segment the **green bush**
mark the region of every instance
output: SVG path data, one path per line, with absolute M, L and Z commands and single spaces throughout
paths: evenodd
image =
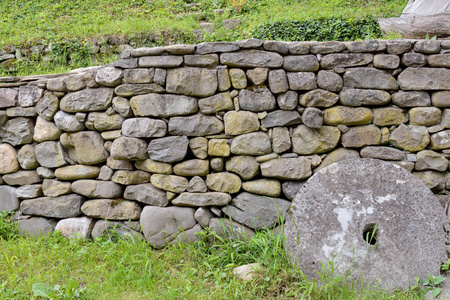
M 330 40 L 346 41 L 362 39 L 369 39 L 382 38 L 382 33 L 376 19 L 372 17 L 368 17 L 364 19 L 354 19 L 332 18 L 311 20 L 303 21 L 289 20 L 273 22 L 261 25 L 254 30 L 251 34 L 253 38 L 272 40 L 297 41 L 332 41 Z

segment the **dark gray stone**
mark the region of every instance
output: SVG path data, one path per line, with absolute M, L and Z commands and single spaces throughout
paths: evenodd
M 195 67 L 213 67 L 219 64 L 219 56 L 216 54 L 208 54 L 204 55 L 186 55 L 184 56 L 185 64 L 186 66 Z
M 308 54 L 310 49 L 310 43 L 308 42 L 293 42 L 289 43 L 289 54 L 297 55 Z
M 296 72 L 314 72 L 318 70 L 319 68 L 319 62 L 316 56 L 314 55 L 304 55 L 300 56 L 285 56 L 284 58 L 283 69 L 287 71 Z
M 289 43 L 280 41 L 265 41 L 263 45 L 264 50 L 280 53 L 280 54 L 285 55 L 288 53 L 289 47 Z
M 403 66 L 416 68 L 425 66 L 427 61 L 425 55 L 418 53 L 407 53 L 403 54 L 401 59 L 401 63 Z
M 431 101 L 430 96 L 427 92 L 422 91 L 418 91 L 408 92 L 399 91 L 399 92 L 392 94 L 392 103 L 400 107 L 420 107 L 429 106 L 431 105 Z
M 149 143 L 148 150 L 149 157 L 153 160 L 157 161 L 166 162 L 174 162 L 181 161 L 186 156 L 189 143 L 188 137 L 184 136 L 172 136 L 158 139 L 154 139 Z
M 87 89 L 72 93 L 68 94 L 61 99 L 60 106 L 61 110 L 71 113 L 78 112 L 102 111 L 107 109 L 110 105 L 113 97 L 113 89 L 109 88 L 97 88 L 95 89 Z
M 323 57 L 320 62 L 321 67 L 325 69 L 343 68 L 364 66 L 367 65 L 373 61 L 373 54 L 350 54 L 338 53 L 336 54 L 330 54 Z
M 165 92 L 165 89 L 161 86 L 157 84 L 153 83 L 148 83 L 144 84 L 124 84 L 120 85 L 115 88 L 115 94 L 122 97 L 129 97 L 137 95 L 141 95 L 149 93 L 161 93 Z
M 343 80 L 341 76 L 333 72 L 329 71 L 321 70 L 318 74 L 317 80 L 317 84 L 319 88 L 329 91 L 334 92 L 338 92 L 342 89 L 343 85 Z
M 275 97 L 266 87 L 253 87 L 253 90 L 244 89 L 240 91 L 239 96 L 239 106 L 241 110 L 246 110 L 256 112 L 263 111 L 267 111 L 274 110 L 276 106 L 276 102 Z
M 228 52 L 238 51 L 240 48 L 238 44 L 229 42 L 204 42 L 206 43 L 201 43 L 197 45 L 196 46 L 196 53 L 199 54 L 217 53 Z
M 289 86 L 291 90 L 312 90 L 316 88 L 317 87 L 316 82 L 316 76 L 314 73 L 310 72 L 288 72 L 287 75 L 289 83 Z
M 264 40 L 256 39 L 243 39 L 245 40 L 240 40 L 236 41 L 236 45 L 237 43 L 241 49 L 245 49 L 258 48 L 262 46 L 264 42 Z
M 412 42 L 409 40 L 397 39 L 399 40 L 393 40 L 387 41 L 387 52 L 390 54 L 402 54 L 410 51 L 412 46 Z
M 441 49 L 441 44 L 439 40 L 433 40 L 430 39 L 426 40 L 420 40 L 415 43 L 414 47 L 414 51 L 422 53 L 429 54 L 439 53 Z
M 28 219 L 22 219 L 18 221 L 18 226 L 19 234 L 23 236 L 38 235 L 44 235 L 53 232 L 58 222 L 52 219 L 48 219 L 43 217 L 33 217 Z
M 371 158 L 385 160 L 389 160 L 398 161 L 406 159 L 406 154 L 402 151 L 394 148 L 388 147 L 384 147 L 368 146 L 364 148 L 363 148 L 360 153 L 362 158 Z
M 325 54 L 329 53 L 340 52 L 346 49 L 346 45 L 342 42 L 336 41 L 326 41 L 324 42 L 314 42 L 310 44 L 310 52 L 314 54 Z
M 389 93 L 385 91 L 378 90 L 356 89 L 344 89 L 339 95 L 340 103 L 347 106 L 352 106 L 375 105 L 384 105 L 388 104 L 391 99 L 391 97 Z
M 280 69 L 276 70 L 270 70 L 268 74 L 269 86 L 272 93 L 277 94 L 286 92 L 289 88 L 289 86 L 285 71 Z
M 142 67 L 150 67 L 167 68 L 171 68 L 180 66 L 183 62 L 183 56 L 176 56 L 168 55 L 166 56 L 148 56 L 140 57 L 139 60 L 139 66 Z
M 297 107 L 298 101 L 298 94 L 294 91 L 288 91 L 285 93 L 281 94 L 277 96 L 277 102 L 279 107 L 284 110 L 293 110 Z
M 172 117 L 169 121 L 168 127 L 170 135 L 199 136 L 205 136 L 210 135 L 219 134 L 223 132 L 224 128 L 223 122 L 214 116 L 207 116 L 200 114 L 195 115 L 187 117 Z
M 21 212 L 27 215 L 34 215 L 47 217 L 54 218 L 69 218 L 76 217 L 82 214 L 81 210 L 81 206 L 84 200 L 82 196 L 72 194 L 58 197 L 46 197 L 33 199 L 29 200 L 25 200 L 21 202 L 20 207 Z
M 300 189 L 305 183 L 304 181 L 287 181 L 282 184 L 282 191 L 285 196 L 290 200 L 294 200 L 295 197 Z
M 393 90 L 398 90 L 398 85 L 394 77 L 389 73 L 387 71 L 379 70 L 372 68 L 354 68 L 346 71 L 344 75 L 344 85 L 350 87 L 357 88 L 370 89 Z
M 312 128 L 318 129 L 322 126 L 323 122 L 323 118 L 324 114 L 320 109 L 312 107 L 307 107 L 303 113 L 302 116 L 302 123 L 306 125 L 307 127 Z
M 262 126 L 266 128 L 278 127 L 294 125 L 299 124 L 301 124 L 301 118 L 299 113 L 295 111 L 290 111 L 278 110 L 268 114 L 262 121 Z
M 14 146 L 32 143 L 33 141 L 34 127 L 34 123 L 32 119 L 28 118 L 21 117 L 17 117 L 9 120 L 2 126 L 0 128 L 0 137 L 4 143 L 8 143 Z
M 347 49 L 351 52 L 357 53 L 372 52 L 376 52 L 385 51 L 387 46 L 386 41 L 380 40 L 363 40 L 361 41 L 355 41 L 346 43 L 346 45 Z
M 302 266 L 302 270 L 308 277 L 319 279 L 318 272 L 323 272 L 323 264 L 328 270 L 330 261 L 334 261 L 334 274 L 345 276 L 350 275 L 350 280 L 362 280 L 369 284 L 377 282 L 381 288 L 389 290 L 408 288 L 416 275 L 426 279 L 429 273 L 439 276 L 441 263 L 446 260 L 445 231 L 448 224 L 442 208 L 435 197 L 423 183 L 401 167 L 378 160 L 364 159 L 366 160 L 347 160 L 329 166 L 316 174 L 299 191 L 288 214 L 285 227 L 286 249 L 291 256 L 292 263 Z M 366 232 L 373 232 L 376 225 L 376 245 L 366 242 Z
M 229 206 L 222 208 L 223 212 L 234 220 L 251 228 L 258 229 L 273 228 L 278 222 L 280 217 L 283 217 L 290 205 L 290 202 L 280 198 L 266 197 L 252 194 L 244 191 L 234 198 L 233 199 Z
M 442 68 L 408 68 L 398 75 L 398 83 L 401 89 L 406 91 L 413 90 L 450 90 L 450 81 L 447 79 L 450 78 L 450 69 Z

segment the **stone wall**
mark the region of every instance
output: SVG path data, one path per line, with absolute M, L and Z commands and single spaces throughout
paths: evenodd
M 120 233 L 144 238 L 156 249 L 178 241 L 196 239 L 195 233 L 209 226 L 224 234 L 253 233 L 255 229 L 273 228 L 303 183 L 318 170 L 336 161 L 359 157 L 378 158 L 402 166 L 424 181 L 434 193 L 444 195 L 450 191 L 449 160 L 450 144 L 450 41 L 426 40 L 410 40 L 338 42 L 283 42 L 246 40 L 233 43 L 208 43 L 125 50 L 121 60 L 108 66 L 77 71 L 69 74 L 0 79 L 0 175 L 0 210 L 19 211 L 17 218 L 22 232 L 47 232 L 57 229 L 67 236 L 76 233 L 83 237 L 97 237 L 117 225 Z M 229 233 L 222 232 L 223 225 L 231 229 Z

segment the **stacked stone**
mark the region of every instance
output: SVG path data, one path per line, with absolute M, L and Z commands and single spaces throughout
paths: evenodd
M 135 49 L 124 51 L 121 60 L 104 67 L 54 77 L 0 78 L 0 108 L 0 195 L 0 210 L 20 210 L 19 225 L 22 232 L 45 233 L 57 229 L 67 236 L 98 237 L 115 228 L 123 235 L 145 238 L 152 247 L 160 248 L 172 243 L 197 239 L 196 233 L 209 226 L 226 236 L 252 235 L 255 230 L 275 227 L 298 190 L 313 173 L 336 161 L 360 157 L 378 158 L 400 165 L 422 179 L 433 192 L 445 195 L 450 189 L 450 177 L 447 173 L 450 148 L 450 58 L 448 41 L 426 40 L 411 40 L 339 42 L 275 42 L 250 39 L 231 43 L 222 42 Z

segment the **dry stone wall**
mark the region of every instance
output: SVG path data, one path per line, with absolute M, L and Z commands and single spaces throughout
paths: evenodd
M 450 140 L 450 41 L 426 40 L 379 40 L 348 42 L 284 42 L 251 40 L 228 43 L 207 43 L 126 50 L 119 61 L 107 66 L 57 75 L 0 79 L 0 210 L 18 211 L 19 228 L 25 233 L 60 231 L 66 236 L 99 237 L 114 226 L 124 235 L 145 238 L 152 247 L 161 248 L 168 244 L 197 238 L 196 233 L 209 226 L 224 235 L 252 234 L 256 229 L 275 227 L 303 182 L 320 169 L 339 160 L 362 157 L 381 159 L 402 166 L 422 180 L 434 193 L 444 195 L 450 190 L 449 160 Z

